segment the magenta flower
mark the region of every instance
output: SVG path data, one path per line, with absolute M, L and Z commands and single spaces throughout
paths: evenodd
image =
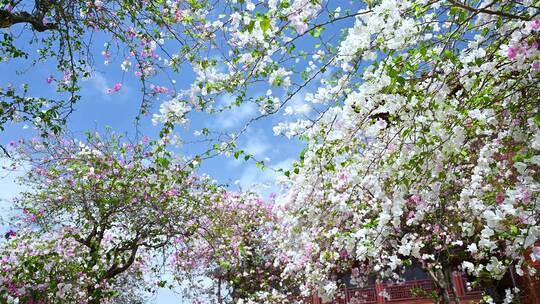
M 106 91 L 107 94 L 110 94 L 115 93 L 119 91 L 121 89 L 122 85 L 121 83 L 117 83 L 112 87 L 114 88 L 108 88 Z
M 183 14 L 182 9 L 181 11 L 180 9 L 176 11 L 175 16 L 176 21 L 179 22 L 181 21 Z
M 8 239 L 12 237 L 15 237 L 17 235 L 15 231 L 11 230 L 9 230 L 6 234 L 6 238 L 8 238 Z
M 536 72 L 540 71 L 540 61 L 537 60 L 533 62 L 532 65 L 532 70 Z
M 127 32 L 128 36 L 132 38 L 136 36 L 136 32 L 134 28 L 132 27 L 130 27 Z
M 416 204 L 418 204 L 422 201 L 422 197 L 419 195 L 415 194 L 411 196 L 410 199 L 410 200 Z
M 104 59 L 104 60 L 108 61 L 110 58 L 110 53 L 107 51 L 102 51 L 102 53 L 101 53 Z
M 52 76 L 50 76 L 46 78 L 46 82 L 47 84 L 51 84 L 52 82 L 56 80 L 54 76 L 50 75 Z
M 151 85 L 151 89 L 157 94 L 168 93 L 169 90 L 166 87 L 160 86 Z
M 534 20 L 529 23 L 530 28 L 535 31 L 539 30 L 540 28 L 540 18 L 535 20 Z
M 509 47 L 507 51 L 507 55 L 509 59 L 514 59 L 517 55 L 519 50 L 518 47 L 512 46 L 513 47 Z
M 505 195 L 504 192 L 498 192 L 496 195 L 496 200 L 497 204 L 501 204 L 504 200 L 505 199 Z

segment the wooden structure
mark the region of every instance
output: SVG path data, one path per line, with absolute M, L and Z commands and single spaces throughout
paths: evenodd
M 384 303 L 401 304 L 422 304 L 435 303 L 432 299 L 415 296 L 413 292 L 416 289 L 421 289 L 428 292 L 436 290 L 432 281 L 428 279 L 407 281 L 399 284 L 387 284 L 380 282 L 376 282 L 375 286 L 363 288 L 351 287 L 343 288 L 336 299 L 330 302 L 323 302 L 318 296 L 313 296 L 308 302 L 312 304 L 380 304 Z M 484 289 L 480 286 L 476 288 L 471 288 L 466 279 L 461 273 L 453 273 L 452 278 L 456 287 L 458 296 L 462 304 L 469 304 L 476 303 L 481 297 Z M 523 291 L 520 303 L 525 304 L 540 304 L 540 277 L 531 277 L 526 274 L 519 282 Z M 540 272 L 540 261 L 538 261 L 535 266 Z
M 315 295 L 305 301 L 312 304 L 380 304 L 384 303 L 393 304 L 423 304 L 434 303 L 434 301 L 426 297 L 423 298 L 414 294 L 414 290 L 423 290 L 427 292 L 435 291 L 435 287 L 433 283 L 418 266 L 413 266 L 409 270 L 417 269 L 421 272 L 404 278 L 407 281 L 397 284 L 385 283 L 378 281 L 372 281 L 372 286 L 363 288 L 354 287 L 349 284 L 347 288 L 343 288 L 339 293 L 337 298 L 330 302 L 323 302 L 319 297 Z M 532 262 L 531 257 L 532 247 L 525 255 L 527 262 L 537 270 L 535 276 L 525 271 L 523 276 L 516 275 L 514 268 L 511 268 L 500 283 L 506 288 L 511 288 L 517 285 L 521 291 L 520 304 L 540 304 L 540 259 Z M 471 288 L 471 284 L 468 284 L 466 276 L 463 273 L 455 272 L 452 275 L 452 280 L 457 290 L 457 294 L 462 304 L 469 304 L 476 303 L 481 297 L 484 292 L 484 286 L 479 286 L 475 288 Z M 540 242 L 534 245 L 540 248 Z
M 433 301 L 427 298 L 422 298 L 415 295 L 413 290 L 423 290 L 427 292 L 435 291 L 435 287 L 432 281 L 428 279 L 422 280 L 414 280 L 396 284 L 387 284 L 380 282 L 376 282 L 375 286 L 363 288 L 351 287 L 342 289 L 337 299 L 331 302 L 323 302 L 334 304 L 364 304 L 397 303 L 407 303 L 414 304 L 433 303 Z M 467 303 L 470 301 L 479 299 L 482 293 L 480 288 L 475 289 L 467 288 L 466 278 L 457 273 L 453 273 L 453 279 L 462 303 Z M 311 300 L 311 304 L 323 304 L 322 300 L 315 295 Z

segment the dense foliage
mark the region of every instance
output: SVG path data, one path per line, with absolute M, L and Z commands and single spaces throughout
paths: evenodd
M 22 211 L 14 231 L 8 234 L 8 240 L 2 247 L 2 266 L 0 279 L 2 283 L 1 298 L 50 303 L 70 303 L 77 302 L 100 303 L 105 301 L 116 303 L 124 287 L 128 293 L 147 279 L 156 280 L 143 274 L 158 270 L 151 259 L 158 257 L 159 250 L 172 245 L 174 239 L 181 236 L 190 237 L 193 226 L 189 219 L 196 217 L 208 200 L 204 196 L 218 189 L 205 178 L 198 177 L 184 161 L 177 159 L 157 143 L 149 143 L 145 137 L 141 142 L 132 143 L 122 142 L 121 137 L 113 134 L 103 139 L 96 133 L 84 141 L 68 140 L 32 141 L 20 144 L 17 150 L 21 165 L 31 165 L 30 172 L 24 181 L 30 191 L 22 194 L 16 202 L 18 208 Z
M 181 282 L 190 282 L 187 292 L 198 294 L 203 300 L 205 294 L 211 293 L 218 303 L 229 300 L 236 302 L 268 299 L 274 303 L 300 301 L 298 277 L 285 280 L 281 276 L 284 265 L 278 250 L 279 230 L 276 207 L 270 202 L 264 202 L 256 193 L 247 192 L 243 193 L 226 191 L 212 197 L 213 204 L 201 218 L 194 219 L 199 225 L 194 237 L 178 239 L 174 254 L 173 265 L 177 279 Z M 210 287 L 207 281 L 200 281 L 201 278 L 212 279 Z

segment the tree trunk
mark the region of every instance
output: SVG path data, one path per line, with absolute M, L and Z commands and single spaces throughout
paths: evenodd
M 42 16 L 38 16 L 27 12 L 17 12 L 13 13 L 4 9 L 0 9 L 0 28 L 8 28 L 16 24 L 24 23 L 32 25 L 33 29 L 39 32 L 56 29 L 56 25 L 51 23 L 52 24 L 45 24 Z
M 503 302 L 503 298 L 499 292 L 496 285 L 495 285 L 493 280 L 490 278 L 486 278 L 481 280 L 483 286 L 488 295 L 492 298 L 495 303 L 501 303 Z
M 427 269 L 428 273 L 431 277 L 437 288 L 441 290 L 440 297 L 441 295 L 441 301 L 443 301 L 438 303 L 449 304 L 450 304 L 450 296 L 448 292 L 448 284 L 446 280 L 444 272 L 440 269 L 439 268 L 435 269 L 431 268 Z
M 219 304 L 222 304 L 221 289 L 221 279 L 222 278 L 218 279 L 218 284 L 217 288 L 218 287 L 217 291 L 218 301 Z

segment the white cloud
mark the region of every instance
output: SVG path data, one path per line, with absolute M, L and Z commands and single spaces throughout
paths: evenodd
M 240 126 L 241 123 L 245 123 L 247 119 L 253 117 L 257 113 L 257 109 L 256 105 L 252 103 L 246 102 L 238 107 L 234 106 L 231 109 L 217 115 L 216 118 L 215 125 L 220 128 L 224 129 L 228 129 Z M 224 106 L 230 105 L 230 100 L 231 96 L 225 96 L 221 98 L 220 103 L 223 107 Z
M 175 304 L 179 303 L 179 301 L 181 297 L 182 296 L 178 294 L 178 291 L 174 291 L 167 288 L 159 288 L 153 298 L 152 303 L 167 304 Z M 184 303 L 181 300 L 180 303 Z
M 299 93 L 295 95 L 294 95 L 291 99 L 287 104 L 283 113 L 283 115 L 309 115 L 312 109 L 312 107 L 309 103 L 305 101 L 305 93 Z
M 254 190 L 261 194 L 265 194 L 272 185 L 275 178 L 275 172 L 269 169 L 264 170 L 264 171 L 253 164 L 244 169 L 241 176 L 238 181 L 239 185 L 243 190 L 250 189 Z
M 239 145 L 240 149 L 244 151 L 245 155 L 251 155 L 257 160 L 265 160 L 272 146 L 270 142 L 266 136 L 260 131 L 255 134 L 249 131 L 246 135 L 247 140 L 242 144 Z M 244 154 L 237 159 L 232 157 L 228 164 L 228 165 L 233 167 L 237 167 L 245 163 L 244 158 L 243 160 Z
M 293 162 L 297 160 L 297 159 L 291 157 L 283 160 L 279 162 L 274 166 L 272 166 L 273 168 L 277 170 L 277 169 L 290 170 L 292 167 Z
M 270 150 L 271 146 L 269 142 L 265 137 L 265 136 L 260 135 L 258 136 L 253 136 L 249 137 L 249 138 L 244 146 L 244 149 L 245 153 L 253 155 L 256 159 L 261 159 L 266 157 L 266 153 Z
M 109 101 L 114 100 L 125 101 L 130 98 L 131 89 L 126 83 L 122 83 L 122 85 L 119 91 L 111 94 L 107 94 L 107 89 L 114 87 L 114 82 L 108 80 L 103 74 L 98 72 L 94 72 L 90 78 L 83 80 L 89 84 L 82 87 L 90 91 L 90 94 L 99 96 L 101 100 Z
M 85 80 L 85 81 L 89 83 L 89 87 L 95 92 L 93 93 L 97 93 L 106 99 L 110 101 L 111 97 L 109 94 L 106 94 L 107 88 L 109 88 L 108 83 L 107 85 L 107 80 L 104 76 L 104 75 L 98 72 L 94 72 L 90 78 Z
M 257 168 L 254 164 L 245 168 L 238 182 L 239 185 L 243 190 L 250 189 L 255 191 L 264 197 L 268 197 L 272 193 L 279 193 L 281 187 L 276 183 L 276 179 L 281 173 L 275 171 L 279 169 L 288 170 L 292 168 L 292 163 L 297 159 L 291 158 L 287 158 L 273 165 L 263 171 L 261 168 Z
M 24 175 L 24 170 L 9 171 L 4 169 L 0 169 L 0 202 L 7 201 L 12 199 L 17 196 L 20 192 L 24 190 L 24 187 L 19 184 L 17 179 Z M 8 166 L 10 162 L 5 159 L 0 159 L 0 167 Z

